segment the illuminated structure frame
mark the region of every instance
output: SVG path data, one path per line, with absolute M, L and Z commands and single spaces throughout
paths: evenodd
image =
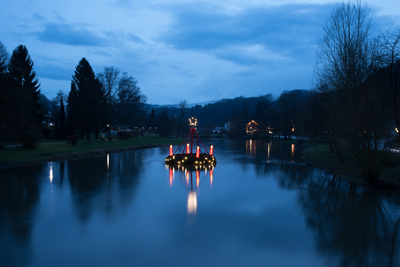
M 209 153 L 200 138 L 198 134 L 196 128 L 197 124 L 197 120 L 193 117 L 189 119 L 189 123 L 191 127 L 188 133 L 177 149 L 173 153 L 172 144 L 170 147 L 169 156 L 167 156 L 165 160 L 167 164 L 176 165 L 189 165 L 216 166 L 216 160 L 213 154 L 213 147 L 212 145 Z M 193 147 L 194 143 L 197 143 L 197 147 L 195 155 L 193 152 Z M 201 147 L 204 148 L 205 153 L 201 151 Z M 182 145 L 183 145 L 183 149 L 181 150 Z M 178 152 L 181 151 L 181 153 Z

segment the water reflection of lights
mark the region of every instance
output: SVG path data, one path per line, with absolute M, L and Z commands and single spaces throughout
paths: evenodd
M 53 165 L 51 161 L 50 163 L 49 170 L 49 179 L 51 184 L 53 180 L 53 167 L 52 169 Z
M 294 162 L 294 158 L 295 148 L 295 144 L 292 144 L 291 147 L 291 161 Z
M 180 180 L 185 184 L 189 192 L 187 204 L 188 214 L 195 214 L 197 209 L 197 193 L 203 181 L 210 179 L 210 188 L 213 183 L 213 167 L 209 168 L 206 166 L 191 167 L 187 166 L 186 167 L 180 166 L 174 166 L 166 165 L 169 172 L 169 185 L 172 186 L 175 179 Z
M 109 154 L 107 154 L 107 170 L 109 170 Z
M 197 195 L 195 191 L 190 191 L 188 197 L 187 206 L 188 214 L 195 214 L 197 210 Z
M 256 155 L 257 141 L 255 140 L 249 139 L 251 140 L 246 140 L 246 151 L 247 151 L 252 155 Z

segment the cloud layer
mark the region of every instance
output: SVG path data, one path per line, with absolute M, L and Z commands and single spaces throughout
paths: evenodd
M 56 1 L 45 1 L 35 2 L 22 0 L 6 2 L 0 23 L 7 26 L 0 29 L 1 41 L 11 50 L 19 44 L 27 45 L 43 90 L 51 99 L 60 89 L 68 93 L 73 69 L 82 57 L 87 58 L 96 72 L 101 72 L 104 66 L 114 66 L 134 77 L 151 104 L 177 103 L 185 98 L 190 102 L 200 102 L 228 97 L 245 96 L 254 96 L 271 93 L 277 96 L 285 89 L 310 89 L 317 41 L 323 34 L 323 26 L 337 3 L 316 0 L 304 1 L 241 1 L 175 0 L 163 1 L 97 0 L 60 2 Z M 379 29 L 395 28 L 399 20 L 400 4 L 390 0 L 372 1 L 372 15 Z

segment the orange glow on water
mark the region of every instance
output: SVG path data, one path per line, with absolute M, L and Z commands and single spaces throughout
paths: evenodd
M 295 144 L 292 144 L 291 147 L 291 158 L 292 162 L 294 162 L 294 158 L 295 148 Z
M 210 169 L 210 186 L 212 186 L 213 180 L 213 171 L 214 170 Z
M 200 177 L 200 171 L 198 170 L 196 170 L 196 186 L 199 187 Z
M 173 169 L 169 169 L 169 175 L 170 187 L 172 187 L 173 177 Z

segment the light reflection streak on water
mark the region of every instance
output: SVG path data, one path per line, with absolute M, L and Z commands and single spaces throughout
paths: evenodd
M 175 180 L 175 171 L 182 172 L 182 179 L 178 179 L 184 183 L 185 183 L 188 191 L 187 208 L 187 213 L 192 215 L 196 214 L 197 208 L 197 192 L 200 188 L 200 180 L 206 179 L 208 174 L 210 177 L 210 187 L 212 187 L 214 175 L 213 177 L 213 168 L 201 170 L 197 168 L 193 170 L 189 170 L 183 167 L 180 169 L 176 170 L 173 168 L 169 168 L 169 176 L 170 186 L 172 186 L 172 181 Z M 204 172 L 204 176 L 201 176 L 203 170 Z
M 270 143 L 267 143 L 267 158 L 269 161 L 270 157 Z
M 107 154 L 107 170 L 109 170 L 109 154 Z
M 50 162 L 49 171 L 49 178 L 51 184 L 53 181 L 53 166 L 52 162 Z
M 190 191 L 188 197 L 187 206 L 188 214 L 196 214 L 197 208 L 197 195 L 195 191 Z
M 292 144 L 291 147 L 291 162 L 294 162 L 295 146 L 295 144 Z
M 170 187 L 172 187 L 173 177 L 173 169 L 169 169 L 169 177 Z

